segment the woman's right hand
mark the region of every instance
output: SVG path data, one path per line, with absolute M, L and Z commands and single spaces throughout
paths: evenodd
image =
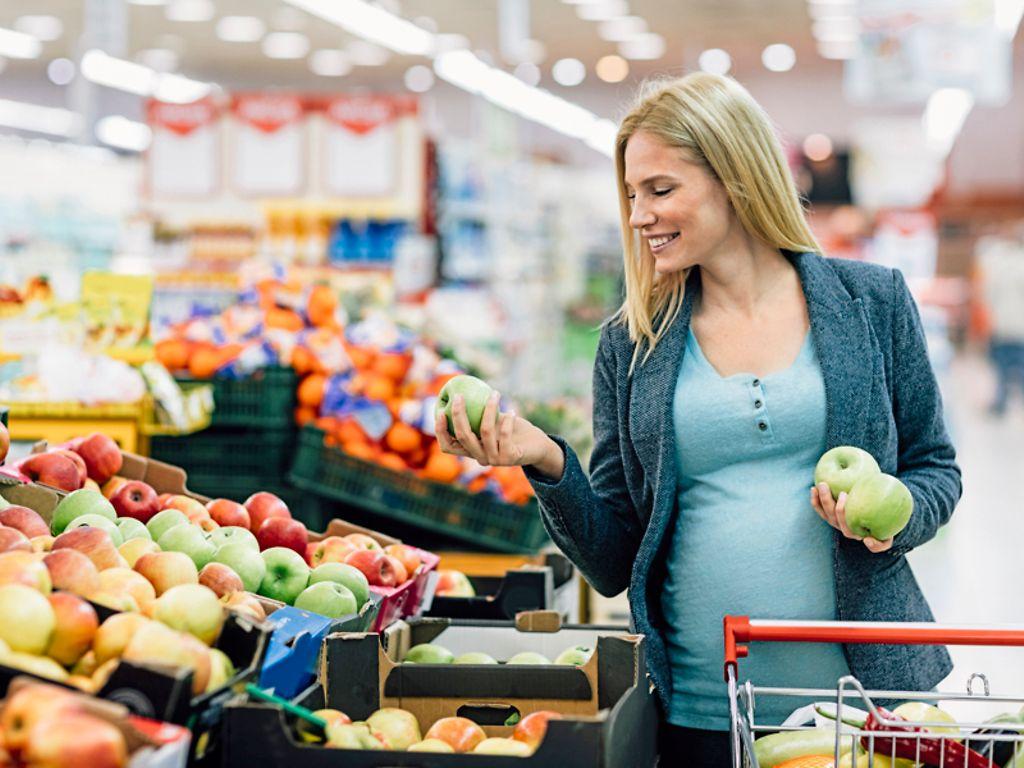
M 500 394 L 494 391 L 489 399 L 483 412 L 479 437 L 472 431 L 466 413 L 463 395 L 455 395 L 452 402 L 452 418 L 455 435 L 449 434 L 446 416 L 439 412 L 435 419 L 435 431 L 440 447 L 445 453 L 471 457 L 483 466 L 532 466 L 545 475 L 556 479 L 561 477 L 564 461 L 562 449 L 539 428 L 512 412 L 502 414 L 498 413 Z

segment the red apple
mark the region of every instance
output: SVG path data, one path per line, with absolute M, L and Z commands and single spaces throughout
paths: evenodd
M 313 559 L 318 546 L 319 546 L 320 542 L 311 541 L 307 543 L 304 558 L 310 567 L 316 567 Z
M 0 525 L 19 530 L 29 539 L 39 536 L 49 535 L 51 529 L 38 513 L 26 507 L 18 505 L 13 505 L 0 510 Z
M 102 485 L 101 492 L 108 500 L 116 493 L 118 489 L 128 481 L 128 479 L 120 476 L 115 475 Z
M 21 551 L 28 552 L 32 551 L 32 547 L 28 538 L 20 531 L 12 527 L 0 526 L 0 553 L 11 551 Z
M 290 518 L 278 517 L 270 517 L 263 522 L 255 533 L 261 551 L 274 547 L 284 547 L 292 550 L 304 557 L 306 552 L 308 533 L 306 527 L 302 522 Z
M 100 485 L 104 484 L 114 475 L 120 471 L 122 464 L 122 455 L 117 443 L 109 437 L 100 433 L 95 433 L 85 438 L 72 449 L 81 456 L 85 463 L 88 471 L 88 476 Z
M 172 587 L 181 584 L 198 584 L 198 574 L 195 564 L 190 557 L 180 552 L 153 552 L 142 555 L 136 562 L 134 570 L 147 578 L 154 587 L 157 597 Z
M 262 621 L 266 619 L 266 612 L 262 604 L 256 596 L 250 593 L 239 591 L 228 595 L 221 600 L 227 609 L 246 615 L 257 621 Z
M 86 483 L 90 478 L 88 476 L 88 471 L 85 463 L 81 456 L 73 451 L 64 449 L 55 449 L 51 452 L 65 456 L 73 462 L 78 470 L 81 483 L 80 487 L 84 487 Z
M 8 453 L 10 445 L 10 439 L 9 432 L 5 424 L 0 423 L 0 465 L 4 462 Z
M 227 499 L 215 499 L 205 504 L 210 516 L 219 526 L 235 526 L 249 529 L 251 521 L 249 514 L 245 507 L 238 503 Z
M 160 510 L 156 492 L 152 487 L 142 481 L 132 480 L 123 483 L 109 499 L 118 517 L 130 517 L 145 523 Z
M 424 739 L 436 739 L 446 742 L 458 753 L 469 753 L 481 742 L 486 739 L 486 735 L 480 726 L 468 718 L 458 717 L 448 717 L 437 720 L 425 734 Z
M 361 571 L 366 577 L 370 585 L 388 587 L 396 586 L 396 575 L 393 565 L 381 550 L 360 549 L 349 554 L 345 562 Z
M 315 544 L 310 566 L 315 567 L 328 562 L 335 562 L 344 563 L 349 554 L 357 550 L 356 546 L 342 537 L 330 536 Z
M 203 519 L 210 519 L 210 515 L 205 506 L 197 500 L 190 497 L 178 494 L 172 496 L 164 502 L 161 509 L 177 509 L 186 515 L 190 522 L 198 525 Z
M 250 530 L 256 533 L 267 519 L 274 517 L 291 518 L 291 514 L 285 502 L 275 495 L 268 492 L 257 492 L 252 495 L 243 503 L 250 516 Z
M 523 718 L 515 727 L 512 738 L 525 743 L 535 751 L 545 736 L 548 721 L 552 719 L 561 719 L 562 715 L 558 712 L 542 710 L 530 714 Z
M 37 553 L 21 551 L 0 552 L 0 585 L 13 584 L 21 584 L 37 590 L 44 594 L 50 593 L 53 584 L 47 568 L 43 561 L 43 555 Z
M 99 573 L 97 568 L 87 556 L 74 549 L 67 548 L 52 551 L 44 556 L 43 561 L 49 572 L 54 590 L 66 590 L 85 598 L 99 589 Z
M 360 533 L 352 533 L 342 537 L 358 549 L 382 550 L 381 545 L 375 539 L 368 535 Z
M 58 453 L 43 453 L 30 455 L 18 467 L 32 482 L 36 482 L 69 492 L 80 489 L 82 485 L 77 466 L 71 459 Z
M 156 597 L 154 586 L 142 575 L 131 568 L 125 567 L 118 567 L 105 570 L 99 573 L 99 586 L 97 594 L 103 594 L 122 597 L 129 596 L 144 614 L 148 615 Z
M 457 597 L 470 597 L 475 596 L 475 590 L 467 577 L 460 571 L 449 569 L 442 569 L 438 571 L 438 579 L 435 594 L 440 596 Z
M 88 557 L 99 570 L 112 567 L 121 567 L 126 566 L 126 561 L 118 552 L 109 534 L 105 531 L 99 528 L 88 526 L 83 526 L 61 533 L 54 541 L 51 548 L 51 552 L 66 548 L 75 549 Z
M 3 734 L 4 745 L 9 753 L 17 758 L 28 744 L 30 731 L 36 723 L 58 716 L 65 716 L 81 710 L 81 703 L 68 689 L 42 684 L 33 684 L 22 688 L 8 698 L 0 714 L 0 730 Z
M 50 720 L 44 719 L 37 723 L 29 733 L 24 754 L 27 764 L 37 768 L 124 768 L 128 763 L 128 752 L 125 737 L 116 726 L 95 716 L 83 713 L 69 713 Z
M 227 565 L 217 562 L 210 562 L 198 574 L 199 584 L 208 587 L 220 598 L 235 592 L 244 591 L 244 585 L 237 573 Z
M 395 557 L 386 554 L 385 556 L 390 563 L 395 573 L 395 584 L 398 585 L 404 584 L 408 580 L 409 575 L 402 562 Z
M 402 544 L 393 544 L 383 548 L 386 554 L 395 558 L 400 562 L 410 577 L 415 574 L 422 561 L 418 552 L 415 548 Z
M 158 497 L 158 501 L 161 511 L 166 508 L 167 502 L 177 494 L 169 493 L 161 493 Z
M 57 592 L 48 596 L 56 619 L 55 630 L 46 654 L 65 666 L 70 666 L 77 662 L 80 657 L 90 649 L 99 624 L 98 617 L 94 608 L 82 598 L 68 592 Z

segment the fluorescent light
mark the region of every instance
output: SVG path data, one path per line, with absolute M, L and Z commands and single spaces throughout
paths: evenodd
M 618 47 L 620 55 L 629 60 L 655 60 L 660 58 L 664 55 L 666 48 L 664 37 L 656 33 L 643 33 L 620 43 Z
M 17 31 L 31 36 L 43 42 L 49 42 L 59 39 L 63 33 L 63 24 L 59 18 L 51 15 L 26 15 L 18 18 L 14 23 L 14 27 Z
M 309 67 L 315 74 L 326 77 L 339 77 L 348 74 L 353 67 L 348 55 L 343 51 L 335 49 L 322 49 L 314 52 L 309 59 Z
M 169 21 L 195 23 L 209 21 L 216 15 L 216 8 L 211 0 L 174 0 L 165 8 L 165 16 Z
M 640 34 L 647 32 L 647 22 L 639 16 L 621 16 L 600 23 L 598 27 L 599 36 L 606 41 L 615 42 L 622 42 Z
M 181 75 L 170 73 L 158 75 L 157 84 L 153 93 L 154 97 L 161 101 L 172 103 L 188 104 L 203 98 L 209 94 L 213 88 L 213 84 L 190 79 Z
M 625 79 L 629 73 L 629 63 L 623 58 L 615 54 L 602 57 L 597 63 L 595 67 L 595 71 L 599 78 L 605 82 L 612 83 L 618 83 Z
M 393 51 L 403 54 L 429 56 L 435 51 L 435 39 L 433 34 L 404 19 L 362 0 L 285 0 L 290 4 L 332 23 L 355 35 L 377 43 Z
M 309 51 L 310 45 L 309 39 L 303 33 L 293 32 L 273 32 L 265 36 L 261 45 L 263 53 L 269 58 L 276 59 L 295 59 L 304 58 Z
M 927 144 L 930 150 L 942 156 L 948 155 L 974 103 L 974 96 L 964 89 L 944 88 L 933 92 L 928 101 L 922 118 Z
M 0 125 L 21 130 L 37 132 L 55 136 L 68 137 L 74 136 L 80 131 L 82 124 L 80 115 L 69 110 L 61 108 L 46 107 L 23 102 L 0 99 Z
M 180 75 L 167 73 L 163 74 L 143 65 L 113 57 L 98 49 L 92 49 L 83 56 L 80 67 L 83 76 L 90 82 L 140 95 L 152 95 L 161 100 L 173 103 L 190 103 L 206 96 L 214 88 L 214 84 L 190 79 Z
M 0 27 L 0 55 L 10 58 L 25 59 L 34 59 L 40 55 L 42 46 L 40 40 L 31 35 Z
M 216 23 L 216 34 L 219 39 L 225 42 L 237 42 L 242 43 L 259 41 L 265 33 L 265 24 L 261 19 L 251 16 L 224 16 Z
M 860 35 L 860 22 L 854 17 L 837 17 L 821 19 L 812 23 L 812 32 L 819 41 L 825 41 L 829 42 L 855 40 Z
M 542 73 L 539 67 L 531 61 L 524 61 L 514 67 L 513 75 L 530 86 L 536 86 L 541 81 Z
M 440 33 L 435 38 L 436 47 L 435 54 L 439 54 L 456 50 L 468 49 L 472 46 L 470 40 L 464 35 L 457 33 Z
M 795 51 L 788 45 L 779 43 L 767 46 L 762 53 L 762 63 L 769 71 L 778 72 L 785 72 L 791 70 L 795 64 L 796 58 Z
M 371 42 L 364 40 L 352 40 L 345 49 L 353 64 L 360 66 L 381 66 L 387 63 L 390 58 L 390 53 L 386 48 Z
M 439 29 L 437 22 L 432 17 L 426 16 L 420 16 L 412 21 L 415 25 L 431 33 L 437 33 Z
M 76 72 L 76 67 L 73 61 L 66 58 L 59 58 L 51 61 L 47 67 L 47 75 L 51 82 L 61 86 L 69 84 L 74 79 Z
M 615 123 L 607 119 L 597 119 L 590 127 L 584 138 L 584 140 L 588 146 L 610 157 L 614 152 L 614 145 L 618 127 Z
M 179 55 L 173 50 L 166 48 L 152 48 L 139 51 L 135 58 L 137 62 L 158 72 L 172 72 L 178 68 L 179 64 Z
M 627 3 L 623 0 L 594 0 L 576 6 L 576 11 L 579 18 L 588 21 L 607 21 L 619 17 L 626 16 L 629 12 Z
M 573 58 L 564 58 L 556 61 L 552 68 L 552 75 L 554 80 L 561 85 L 568 87 L 572 87 L 582 83 L 586 75 L 586 69 L 583 63 L 577 59 Z
M 406 88 L 413 92 L 420 93 L 426 92 L 434 85 L 435 81 L 434 73 L 430 68 L 423 65 L 414 65 L 405 72 L 404 81 Z
M 731 68 L 732 62 L 730 55 L 722 49 L 716 48 L 703 51 L 700 55 L 698 61 L 699 66 L 702 71 L 713 74 L 724 75 L 728 73 Z
M 95 131 L 97 139 L 103 143 L 116 148 L 137 152 L 141 152 L 149 147 L 152 136 L 150 128 L 143 123 L 130 120 L 121 116 L 114 115 L 105 117 L 98 121 Z

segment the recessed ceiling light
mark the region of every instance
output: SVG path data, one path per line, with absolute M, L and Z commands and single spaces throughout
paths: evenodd
M 262 51 L 268 58 L 279 59 L 297 59 L 304 58 L 309 51 L 310 45 L 309 39 L 303 34 L 295 32 L 273 32 L 264 37 L 262 43 Z
M 552 75 L 555 81 L 561 85 L 568 87 L 579 85 L 585 79 L 586 73 L 586 69 L 583 63 L 577 59 L 571 58 L 565 58 L 556 61 L 552 68 Z
M 215 6 L 211 0 L 173 0 L 165 9 L 165 16 L 169 21 L 195 23 L 209 21 L 215 16 L 216 12 Z
M 627 3 L 623 0 L 590 0 L 592 1 L 577 5 L 576 11 L 579 18 L 588 21 L 606 21 L 614 18 L 628 15 L 629 11 Z
M 174 71 L 178 69 L 180 58 L 178 54 L 173 50 L 161 48 L 153 48 L 143 50 L 138 52 L 135 58 L 138 62 L 158 72 L 165 73 Z
M 819 162 L 825 160 L 832 155 L 833 149 L 832 141 L 824 134 L 816 133 L 806 137 L 803 143 L 803 149 L 804 153 L 810 160 Z
M 144 123 L 133 121 L 118 115 L 112 115 L 103 118 L 97 122 L 95 130 L 97 139 L 101 142 L 113 147 L 137 152 L 141 152 L 149 147 L 152 137 L 151 129 Z
M 216 34 L 219 39 L 226 42 L 238 42 L 242 43 L 259 41 L 265 33 L 265 24 L 260 18 L 249 16 L 224 16 L 216 23 Z
M 77 69 L 74 62 L 66 58 L 58 58 L 50 62 L 47 67 L 47 75 L 51 82 L 57 85 L 67 85 L 74 79 Z
M 386 48 L 364 40 L 357 39 L 352 41 L 346 46 L 346 50 L 353 64 L 360 66 L 381 66 L 389 61 L 391 54 Z
M 718 48 L 714 48 L 706 50 L 700 54 L 698 62 L 700 69 L 705 72 L 713 74 L 724 75 L 728 73 L 732 66 L 732 62 L 731 58 L 727 52 Z
M 326 77 L 340 77 L 349 73 L 353 67 L 348 55 L 343 51 L 335 49 L 321 49 L 312 53 L 309 59 L 309 67 L 315 74 Z
M 774 72 L 783 72 L 791 70 L 795 64 L 796 57 L 794 49 L 788 45 L 779 43 L 767 46 L 762 53 L 762 62 L 767 69 Z
M 617 55 L 606 55 L 597 62 L 595 69 L 597 76 L 602 80 L 609 83 L 617 83 L 622 81 L 629 75 L 629 64 L 625 59 Z
M 406 88 L 417 93 L 422 93 L 427 91 L 435 84 L 435 77 L 433 71 L 429 68 L 423 65 L 414 65 L 405 72 L 404 81 Z
M 621 16 L 600 23 L 598 29 L 599 36 L 606 41 L 615 42 L 622 42 L 648 31 L 647 21 L 640 16 Z
M 540 68 L 535 63 L 526 61 L 517 65 L 513 71 L 513 75 L 523 82 L 531 86 L 535 86 L 540 82 L 542 75 Z
M 14 23 L 14 29 L 18 31 L 32 36 L 43 42 L 53 41 L 59 39 L 63 33 L 63 25 L 60 19 L 51 15 L 26 15 L 18 18 Z
M 664 37 L 656 33 L 643 33 L 620 43 L 618 47 L 620 55 L 627 59 L 634 60 L 655 60 L 660 58 L 664 55 L 666 48 Z
M 0 27 L 0 55 L 10 58 L 27 59 L 37 58 L 41 52 L 41 42 L 34 36 Z

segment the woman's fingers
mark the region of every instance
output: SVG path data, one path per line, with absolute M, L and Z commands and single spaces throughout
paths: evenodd
M 847 496 L 846 492 L 841 492 L 836 502 L 835 511 L 839 528 L 847 538 L 858 540 L 862 540 L 863 538 L 853 533 L 846 522 L 845 513 L 845 507 Z
M 515 427 L 516 415 L 512 412 L 502 414 L 500 423 L 499 434 L 499 442 L 502 464 L 518 464 L 523 457 L 523 448 L 512 440 Z
M 463 395 L 456 395 L 452 402 L 452 418 L 455 429 L 455 436 L 461 446 L 468 455 L 482 464 L 488 464 L 481 441 L 473 431 L 469 423 L 465 407 L 465 401 Z
M 846 496 L 845 492 L 841 492 L 838 499 L 833 499 L 829 486 L 825 482 L 811 488 L 811 503 L 816 512 L 830 525 L 843 533 L 845 537 L 861 541 L 861 537 L 855 535 L 846 524 L 845 515 L 845 508 Z
M 887 551 L 892 548 L 894 539 L 891 537 L 885 540 L 878 540 L 872 537 L 865 537 L 863 540 L 864 545 L 873 553 L 879 553 Z
M 488 464 L 498 463 L 499 455 L 498 428 L 497 422 L 500 394 L 493 390 L 488 399 L 483 412 L 480 425 L 480 440 Z
M 442 451 L 446 453 L 461 456 L 466 456 L 468 455 L 456 439 L 452 437 L 448 430 L 447 419 L 443 413 L 438 413 L 435 419 L 435 434 Z
M 832 527 L 838 528 L 835 513 L 835 502 L 832 497 L 830 489 L 826 483 L 819 483 L 813 490 L 815 495 L 823 517 Z

